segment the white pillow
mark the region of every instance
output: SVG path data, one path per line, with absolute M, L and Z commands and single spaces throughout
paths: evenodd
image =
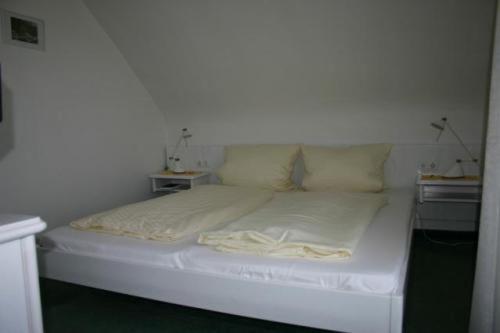
M 384 184 L 384 164 L 389 155 L 392 145 L 390 144 L 370 144 L 339 148 L 313 146 L 303 146 L 302 150 L 305 167 L 305 172 L 302 184 L 303 188 L 308 191 L 318 191 L 335 190 L 355 192 L 378 192 L 383 190 Z
M 300 151 L 300 145 L 270 144 L 263 144 L 261 145 L 238 145 L 226 146 L 225 151 L 225 160 L 224 165 L 216 172 L 223 185 L 228 185 L 247 186 L 271 189 L 278 191 L 284 191 L 296 189 L 291 177 L 293 170 L 294 163 Z

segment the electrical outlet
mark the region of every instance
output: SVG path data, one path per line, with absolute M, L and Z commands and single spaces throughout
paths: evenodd
M 433 175 L 437 174 L 438 170 L 438 166 L 436 162 L 435 161 L 431 161 L 426 163 L 424 162 L 420 163 L 419 167 L 418 172 L 420 175 Z
M 200 168 L 202 167 L 202 162 L 203 161 L 199 160 L 197 162 L 197 167 Z
M 205 160 L 203 162 L 203 166 L 204 168 L 208 168 L 209 167 L 208 162 L 209 161 Z

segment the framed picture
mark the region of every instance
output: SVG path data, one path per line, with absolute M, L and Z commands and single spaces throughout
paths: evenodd
M 45 43 L 44 28 L 44 24 L 42 20 L 27 16 L 3 10 L 1 11 L 2 31 L 2 36 L 3 42 L 19 46 L 31 48 L 40 50 L 44 50 Z

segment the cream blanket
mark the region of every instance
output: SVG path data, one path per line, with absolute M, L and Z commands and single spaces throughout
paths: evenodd
M 83 230 L 95 231 L 144 239 L 150 239 L 167 242 L 178 240 L 194 233 L 208 229 L 220 223 L 228 222 L 236 219 L 251 212 L 272 198 L 272 191 L 259 189 L 232 186 L 212 185 L 203 185 L 187 191 L 125 206 L 101 213 L 89 216 L 70 223 L 72 227 Z
M 253 254 L 271 256 L 312 258 L 321 259 L 332 259 L 347 258 L 351 256 L 364 231 L 378 210 L 387 203 L 386 195 L 380 194 L 329 192 L 289 192 L 287 193 L 276 193 L 274 199 L 255 212 L 245 216 L 219 230 L 201 233 L 198 242 L 202 244 L 210 245 L 221 251 Z

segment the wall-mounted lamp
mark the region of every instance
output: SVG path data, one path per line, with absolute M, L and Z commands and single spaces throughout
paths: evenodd
M 183 173 L 186 171 L 185 170 L 181 161 L 178 155 L 179 149 L 180 148 L 182 143 L 184 142 L 186 149 L 188 146 L 188 139 L 192 137 L 193 135 L 189 132 L 187 128 L 183 128 L 180 136 L 179 137 L 175 146 L 173 154 L 169 156 L 167 153 L 168 158 L 167 163 L 167 168 L 171 169 L 174 173 Z
M 478 165 L 478 160 L 467 147 L 448 121 L 446 117 L 441 118 L 441 123 L 431 123 L 431 126 L 439 130 L 438 137 L 437 135 L 436 142 L 438 142 L 443 132 L 446 128 L 452 133 L 466 153 L 470 156 L 470 160 L 466 160 L 464 161 L 472 162 Z M 465 176 L 464 171 L 462 165 L 463 159 L 457 159 L 455 164 L 442 176 L 448 178 L 461 178 Z

